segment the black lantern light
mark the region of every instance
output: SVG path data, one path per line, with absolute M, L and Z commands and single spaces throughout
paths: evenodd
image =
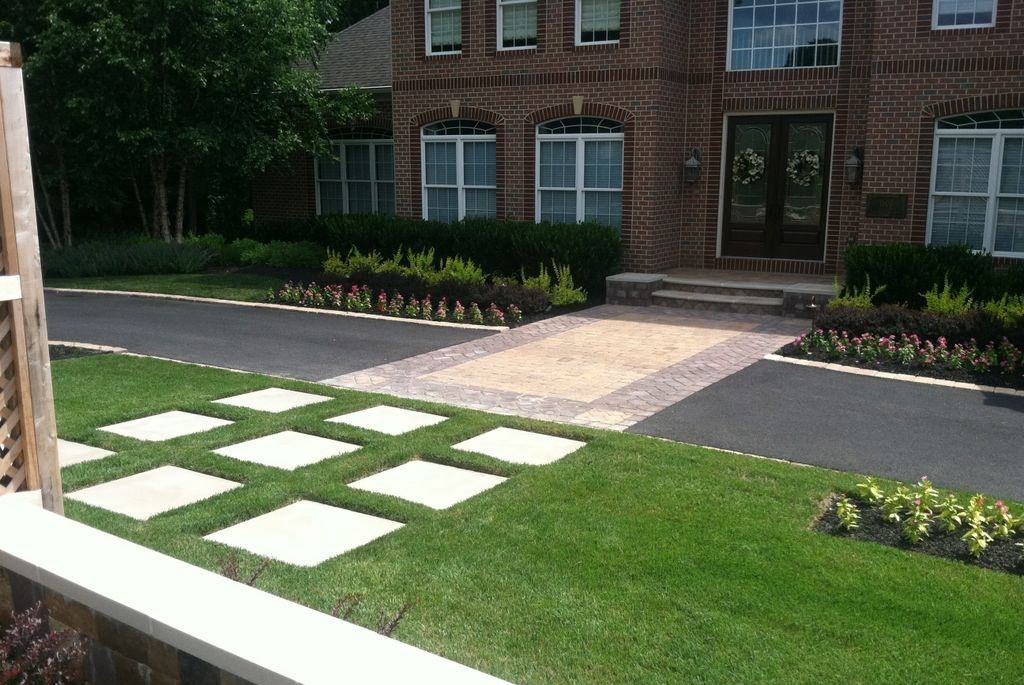
M 845 163 L 846 180 L 850 186 L 856 185 L 862 180 L 864 161 L 864 153 L 863 148 L 859 147 L 853 149 Z
M 684 164 L 684 179 L 687 184 L 694 184 L 700 179 L 702 164 L 700 150 L 696 148 L 692 149 L 691 155 Z

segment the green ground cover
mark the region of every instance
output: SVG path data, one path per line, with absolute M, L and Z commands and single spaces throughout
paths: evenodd
M 149 359 L 106 355 L 53 362 L 59 431 L 64 438 L 115 450 L 119 456 L 63 470 L 66 492 L 168 463 L 243 482 L 244 488 L 141 522 L 68 500 L 67 513 L 76 519 L 207 568 L 216 569 L 229 551 L 201 536 L 304 498 L 407 522 L 405 528 L 310 570 L 272 562 L 256 586 L 327 611 L 346 593 L 365 593 L 359 622 L 372 623 L 380 606 L 392 612 L 409 601 L 414 605 L 394 637 L 518 683 L 806 683 L 843 682 L 1020 683 L 1024 678 L 1019 639 L 1024 627 L 1024 578 L 810 530 L 808 526 L 831 491 L 853 489 L 857 476 L 757 459 L 632 435 L 557 425 Z M 348 488 L 343 484 L 416 457 L 511 477 L 490 491 L 443 511 Z M 357 452 L 288 473 L 212 454 L 215 448 L 288 428 L 365 445 Z M 587 447 L 550 466 L 518 466 L 453 450 L 448 446 L 502 424 L 588 441 Z M 161 443 L 144 443 L 97 431 L 96 427 L 171 409 L 187 410 L 234 420 L 234 425 Z M 323 421 L 327 417 L 382 403 L 445 414 L 451 420 L 397 438 Z M 335 396 L 335 400 L 275 415 L 210 403 L 216 399 L 273 385 Z M 239 551 L 243 570 L 257 568 L 261 559 Z
M 208 273 L 141 275 L 78 278 L 48 278 L 45 282 L 45 287 L 128 291 L 158 293 L 254 302 L 265 301 L 269 289 L 279 289 L 283 282 L 281 278 L 255 273 L 231 273 Z

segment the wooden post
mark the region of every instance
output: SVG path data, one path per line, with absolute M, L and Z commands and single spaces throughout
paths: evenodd
M 48 333 L 44 306 L 40 258 L 20 47 L 16 43 L 0 43 L 0 219 L 4 274 L 20 278 L 21 299 L 10 299 L 11 330 L 19 399 L 18 408 L 22 424 L 21 433 L 25 450 L 26 481 L 29 487 L 42 489 L 43 507 L 63 515 L 63 505 L 48 346 Z

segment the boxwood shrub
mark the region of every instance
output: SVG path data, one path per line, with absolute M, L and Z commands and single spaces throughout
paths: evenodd
M 424 250 L 434 248 L 438 258 L 458 256 L 475 261 L 486 273 L 504 276 L 518 276 L 522 268 L 531 273 L 553 259 L 560 264 L 568 264 L 576 281 L 585 287 L 592 296 L 601 296 L 605 277 L 617 271 L 621 260 L 621 239 L 616 229 L 596 224 L 540 224 L 490 219 L 469 219 L 453 224 L 379 215 L 366 216 L 330 215 L 307 220 L 259 224 L 254 228 L 256 240 L 310 241 L 346 254 L 354 246 L 365 253 L 375 250 L 384 255 L 391 255 L 400 249 Z
M 44 277 L 59 277 L 76 278 L 83 277 L 201 272 L 210 264 L 213 256 L 210 250 L 202 245 L 165 243 L 161 241 L 136 242 L 128 241 L 123 243 L 105 242 L 84 243 L 55 250 L 47 249 L 42 253 L 42 268 Z

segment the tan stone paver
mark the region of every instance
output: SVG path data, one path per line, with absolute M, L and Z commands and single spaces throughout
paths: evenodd
M 501 413 L 621 430 L 755 362 L 807 329 L 806 321 L 768 316 L 604 305 L 577 313 L 549 319 L 493 336 L 324 381 L 331 385 L 440 402 Z

